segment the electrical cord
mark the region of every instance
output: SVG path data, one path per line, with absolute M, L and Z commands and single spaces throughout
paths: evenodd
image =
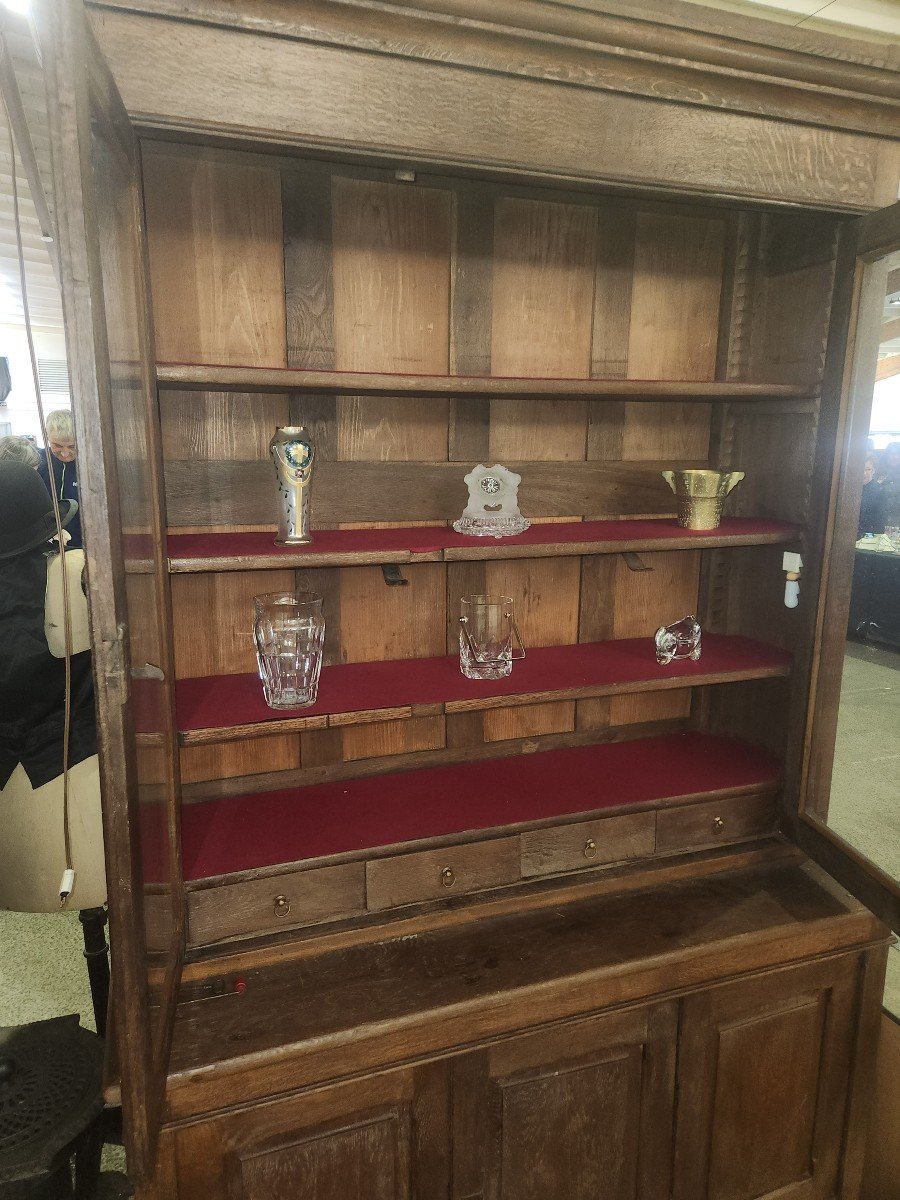
M 71 719 L 72 635 L 68 580 L 65 558 L 65 539 L 56 487 L 52 486 L 50 490 L 59 546 L 64 618 L 65 679 L 63 749 L 63 830 L 65 869 L 60 882 L 59 897 L 60 908 L 64 908 L 75 886 L 75 873 L 71 846 L 69 766 Z M 44 413 L 29 307 L 21 224 L 16 167 L 16 149 L 10 117 L 4 101 L 10 149 L 13 203 L 23 315 L 43 444 L 47 458 L 50 479 L 53 480 L 52 459 Z

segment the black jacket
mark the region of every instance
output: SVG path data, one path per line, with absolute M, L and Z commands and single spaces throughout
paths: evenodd
M 67 463 L 60 462 L 52 453 L 48 455 L 44 449 L 40 448 L 41 463 L 36 470 L 50 491 L 54 490 L 51 486 L 48 458 L 52 466 L 56 496 L 60 499 L 71 499 L 80 504 L 77 474 L 77 460 Z M 70 535 L 70 539 L 66 544 L 69 549 L 79 549 L 83 548 L 80 510 L 65 528 Z
M 47 564 L 44 550 L 39 548 L 0 563 L 0 787 L 4 787 L 17 764 L 21 762 L 34 788 L 40 787 L 63 772 L 65 661 L 50 654 L 44 629 Z M 70 767 L 97 752 L 94 700 L 90 650 L 72 656 L 72 716 L 70 734 Z

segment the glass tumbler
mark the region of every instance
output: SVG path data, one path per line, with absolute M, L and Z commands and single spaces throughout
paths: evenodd
M 503 678 L 511 673 L 513 660 L 525 658 L 525 649 L 515 620 L 513 598 L 508 596 L 490 596 L 472 595 L 461 598 L 460 635 L 460 670 L 466 677 L 475 680 L 490 680 Z
M 254 635 L 260 676 L 267 704 L 274 709 L 294 709 L 315 704 L 322 663 L 325 626 L 321 597 L 312 593 L 272 593 L 255 597 Z

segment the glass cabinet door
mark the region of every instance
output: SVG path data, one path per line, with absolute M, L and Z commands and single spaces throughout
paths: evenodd
M 896 930 L 900 913 L 900 402 L 900 204 L 858 221 L 856 273 L 837 445 L 825 540 L 801 820 L 809 850 Z M 897 994 L 900 1001 L 900 951 L 889 956 L 898 960 Z

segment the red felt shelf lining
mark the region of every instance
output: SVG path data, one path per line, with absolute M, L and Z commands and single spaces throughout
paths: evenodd
M 765 752 L 736 739 L 691 731 L 633 741 L 538 752 L 512 759 L 504 758 L 248 795 L 239 795 L 185 805 L 182 810 L 182 843 L 185 878 L 189 881 L 418 840 L 563 817 L 611 808 L 726 791 L 758 790 L 776 785 L 780 777 L 780 765 Z M 149 812 L 144 814 L 145 867 L 148 879 L 160 879 L 162 845 Z
M 444 551 L 486 550 L 519 547 L 605 542 L 661 542 L 691 539 L 699 542 L 738 537 L 788 540 L 801 532 L 798 526 L 767 519 L 734 518 L 723 520 L 717 530 L 686 530 L 670 519 L 641 519 L 610 521 L 554 522 L 534 524 L 522 534 L 500 540 L 462 536 L 449 527 L 440 525 L 384 529 L 316 530 L 310 545 L 289 547 L 275 546 L 273 532 L 245 532 L 190 534 L 170 533 L 167 540 L 170 562 L 177 567 L 178 562 L 216 558 L 289 557 L 299 559 L 320 555 L 398 553 L 441 555 Z
M 177 727 L 183 732 L 219 729 L 290 719 L 322 716 L 539 693 L 622 686 L 676 680 L 689 684 L 694 677 L 788 671 L 791 655 L 776 647 L 741 636 L 705 635 L 701 660 L 681 660 L 662 667 L 657 663 L 652 641 L 649 637 L 531 649 L 510 675 L 502 680 L 472 681 L 461 675 L 457 656 L 337 665 L 323 669 L 316 703 L 303 709 L 275 711 L 267 706 L 256 673 L 183 679 L 176 684 Z

